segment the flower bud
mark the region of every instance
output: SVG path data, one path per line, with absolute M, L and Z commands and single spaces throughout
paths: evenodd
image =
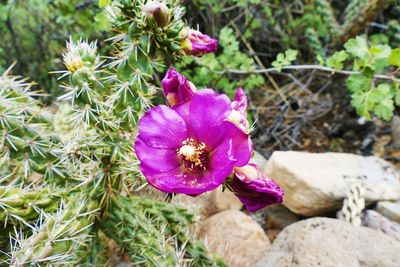
M 184 103 L 190 100 L 197 91 L 196 87 L 189 81 L 184 76 L 177 72 L 175 68 L 170 68 L 162 81 L 162 85 L 165 97 L 167 102 L 169 106 L 172 106 Z
M 170 21 L 171 15 L 170 16 L 170 11 L 166 5 L 157 1 L 151 1 L 149 2 L 143 6 L 143 12 L 149 17 L 153 17 L 156 23 L 159 27 L 163 27 L 167 26 Z
M 63 60 L 64 64 L 67 68 L 70 73 L 74 73 L 85 68 L 95 68 L 99 63 L 99 58 L 97 52 L 96 43 L 89 43 L 86 41 L 78 40 L 80 41 L 75 42 L 71 39 L 67 44 L 67 52 L 63 54 Z
M 188 28 L 185 28 L 180 34 L 182 38 L 181 45 L 182 50 L 188 55 L 201 56 L 205 54 L 217 51 L 218 47 L 218 41 L 205 34 L 203 34 L 199 31 Z
M 231 189 L 244 205 L 246 209 L 253 212 L 263 208 L 269 205 L 282 202 L 284 193 L 280 187 L 271 179 L 265 176 L 258 167 L 254 164 L 250 164 L 239 168 L 235 168 L 234 173 L 234 178 L 228 181 L 228 187 Z

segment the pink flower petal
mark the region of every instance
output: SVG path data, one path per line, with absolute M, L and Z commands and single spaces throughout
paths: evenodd
M 232 111 L 231 103 L 228 97 L 223 94 L 218 94 L 214 91 L 210 89 L 203 89 L 193 96 L 189 109 L 190 123 L 188 126 L 189 134 L 195 136 L 197 140 L 205 143 L 210 150 L 212 150 L 219 145 L 224 137 L 224 129 L 220 126 Z
M 244 90 L 240 87 L 239 87 L 236 92 L 234 97 L 234 101 L 232 103 L 233 109 L 234 109 L 243 115 L 246 116 L 247 104 L 247 97 L 245 94 Z
M 179 167 L 181 163 L 176 151 L 176 149 L 172 149 L 156 148 L 149 146 L 143 141 L 141 137 L 138 137 L 135 142 L 134 148 L 137 156 L 140 161 L 140 166 L 148 169 L 152 169 L 158 172 L 162 172 L 171 170 Z
M 253 146 L 252 142 L 248 134 L 246 134 L 240 129 L 236 126 L 230 122 L 224 122 L 221 128 L 223 128 L 226 130 L 225 137 L 232 139 L 233 148 L 232 149 L 232 154 L 236 161 L 235 166 L 240 167 L 246 165 L 249 161 L 251 157 Z
M 145 115 L 141 119 L 138 124 L 139 134 L 140 138 L 149 146 L 156 148 L 160 148 L 177 149 L 181 146 L 182 142 L 188 138 L 188 134 L 186 130 L 186 125 L 184 120 L 173 110 L 164 105 L 160 105 L 147 111 Z

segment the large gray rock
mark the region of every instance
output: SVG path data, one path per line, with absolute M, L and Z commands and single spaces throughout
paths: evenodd
M 382 201 L 377 203 L 376 210 L 378 212 L 389 219 L 396 222 L 400 223 L 400 201 L 392 201 L 394 202 L 388 201 Z
M 274 241 L 272 247 L 264 257 L 254 266 L 259 267 L 368 267 L 400 267 L 400 262 L 399 254 L 400 248 L 400 242 L 378 231 L 364 227 L 358 227 L 336 219 L 322 218 L 318 217 L 301 221 L 291 225 L 283 230 Z
M 264 255 L 271 246 L 270 242 L 259 224 L 258 224 L 248 216 L 242 212 L 235 210 L 227 210 L 214 215 L 208 219 L 202 224 L 199 237 L 204 241 L 209 250 L 220 255 L 227 263 L 231 267 L 253 267 L 256 262 Z
M 310 216 L 321 215 L 328 212 L 337 210 L 341 208 L 342 202 L 352 183 L 356 181 L 361 182 L 362 186 L 366 188 L 365 196 L 367 203 L 382 200 L 393 200 L 400 199 L 400 180 L 397 173 L 389 163 L 377 157 L 363 157 L 358 155 L 342 153 L 314 153 L 287 151 L 289 152 L 276 151 L 270 158 L 265 169 L 266 173 L 276 181 L 282 188 L 285 192 L 284 203 L 289 209 L 296 213 L 306 216 Z

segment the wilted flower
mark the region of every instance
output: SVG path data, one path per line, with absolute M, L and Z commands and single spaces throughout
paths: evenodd
M 143 12 L 149 17 L 153 17 L 156 23 L 159 27 L 165 27 L 169 23 L 171 15 L 170 16 L 170 11 L 166 5 L 157 1 L 150 1 L 143 6 Z
M 175 68 L 170 68 L 166 74 L 166 75 L 162 81 L 162 85 L 165 97 L 167 102 L 169 106 L 173 106 L 179 104 L 189 101 L 197 90 L 193 83 L 189 81 L 181 74 L 177 72 Z
M 228 116 L 227 120 L 233 123 L 238 127 L 244 131 L 245 133 L 249 133 L 250 131 L 249 123 L 247 119 L 247 113 L 246 115 L 247 105 L 247 98 L 243 89 L 242 88 L 238 88 L 236 92 L 234 97 L 234 101 L 232 103 L 233 112 Z
M 234 173 L 233 179 L 228 182 L 228 185 L 231 189 L 244 205 L 246 209 L 253 212 L 263 208 L 269 205 L 277 203 L 282 203 L 284 193 L 280 187 L 271 179 L 265 176 L 258 167 L 254 164 L 250 164 L 239 168 L 235 168 Z
M 210 89 L 205 89 L 194 94 L 191 100 L 181 105 L 176 105 L 171 108 L 161 105 L 151 109 L 142 117 L 138 125 L 138 135 L 134 146 L 136 154 L 140 161 L 140 168 L 150 184 L 162 191 L 172 193 L 182 193 L 192 195 L 200 194 L 207 191 L 212 190 L 221 185 L 232 172 L 234 168 L 246 165 L 250 158 L 252 147 L 250 137 L 230 122 L 226 121 L 227 116 L 232 112 L 231 100 L 225 95 L 216 93 Z
M 205 54 L 217 51 L 218 47 L 218 41 L 205 34 L 204 34 L 199 31 L 187 28 L 180 33 L 183 37 L 182 41 L 181 46 L 185 53 L 189 55 L 201 56 Z

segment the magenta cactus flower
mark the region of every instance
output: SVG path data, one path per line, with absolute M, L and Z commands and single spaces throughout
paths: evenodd
M 197 91 L 196 87 L 181 74 L 177 72 L 175 68 L 170 68 L 166 74 L 166 75 L 162 81 L 162 85 L 167 104 L 168 103 L 169 106 L 173 106 L 184 103 L 190 100 Z
M 197 56 L 201 56 L 208 53 L 216 52 L 218 48 L 218 41 L 205 34 L 204 34 L 199 31 L 188 28 L 183 30 L 182 34 L 184 38 L 181 45 L 186 54 L 191 55 Z
M 232 103 L 226 95 L 217 93 L 210 89 L 205 89 L 194 94 L 190 100 L 182 104 L 173 106 L 172 108 L 162 105 L 150 109 L 141 119 L 138 125 L 138 134 L 134 146 L 135 151 L 140 163 L 141 170 L 150 184 L 162 191 L 170 193 L 181 193 L 191 195 L 196 195 L 216 188 L 223 183 L 236 167 L 245 166 L 249 161 L 252 150 L 252 144 L 248 135 L 226 119 L 232 112 Z
M 247 210 L 254 212 L 263 208 L 269 205 L 277 203 L 282 203 L 284 193 L 280 187 L 271 179 L 265 176 L 258 167 L 254 164 L 249 164 L 245 166 L 240 168 L 235 168 L 234 173 L 233 179 L 228 182 L 229 189 L 231 189 L 244 205 Z

